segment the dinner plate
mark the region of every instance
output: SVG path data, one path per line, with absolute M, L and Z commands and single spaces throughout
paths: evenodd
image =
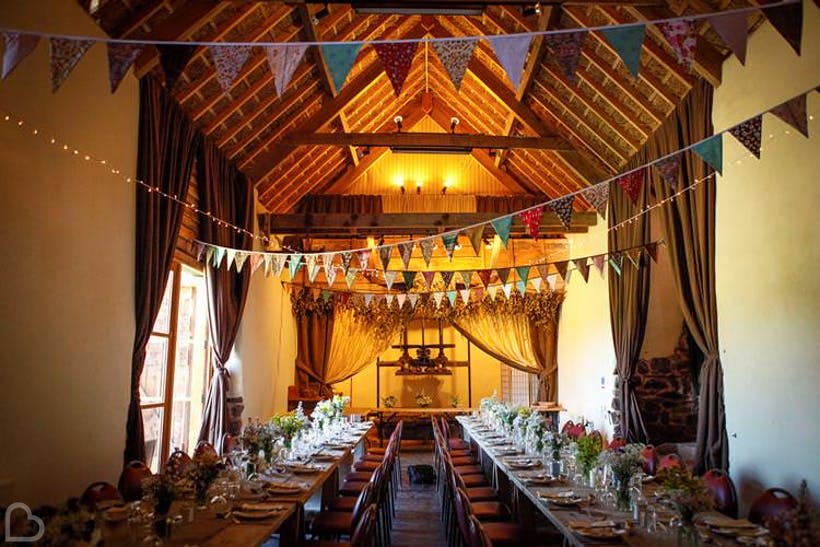
M 233 517 L 239 520 L 245 520 L 249 521 L 256 520 L 263 520 L 271 518 L 277 515 L 280 511 L 234 511 L 232 514 Z
M 585 537 L 597 539 L 613 539 L 623 534 L 623 531 L 610 527 L 589 527 L 585 528 L 579 528 L 573 529 L 574 532 Z
M 573 491 L 569 491 L 556 494 L 552 493 L 539 493 L 539 499 L 540 498 L 553 504 L 561 506 L 569 506 L 580 505 L 588 501 L 587 498 L 576 495 Z
M 322 471 L 322 468 L 316 466 L 308 465 L 289 465 L 288 468 L 293 474 L 301 475 L 312 474 L 318 473 Z
M 530 477 L 526 479 L 527 483 L 532 485 L 547 486 L 562 484 L 563 482 L 560 478 L 548 477 Z
M 525 461 L 517 462 L 513 461 L 507 463 L 508 467 L 512 469 L 530 469 L 537 468 L 541 466 L 541 462 L 537 461 L 523 462 Z
M 102 518 L 106 521 L 112 523 L 122 522 L 124 520 L 128 517 L 128 508 L 121 506 L 114 506 L 106 509 L 102 511 Z
M 336 460 L 340 455 L 326 454 L 316 454 L 312 456 L 312 460 L 319 462 L 330 462 Z
M 278 484 L 270 483 L 265 486 L 266 492 L 274 494 L 293 494 L 301 492 L 303 490 L 301 486 L 289 484 Z

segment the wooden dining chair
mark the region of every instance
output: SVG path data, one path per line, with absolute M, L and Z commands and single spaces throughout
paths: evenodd
M 737 518 L 738 514 L 738 501 L 735 486 L 729 475 L 719 469 L 713 469 L 705 473 L 702 478 L 714 501 L 716 510 L 732 518 Z
M 142 484 L 145 479 L 152 476 L 152 472 L 144 462 L 136 460 L 126 465 L 121 472 L 118 483 L 118 489 L 124 500 L 128 502 L 141 500 L 143 496 L 143 489 Z
M 752 522 L 766 526 L 769 521 L 776 518 L 793 509 L 797 506 L 797 500 L 794 496 L 784 489 L 780 488 L 770 488 L 758 495 L 753 501 L 749 509 L 748 519 Z
M 673 453 L 671 454 L 667 454 L 660 458 L 658 465 L 658 471 L 669 468 L 678 467 L 680 468 L 684 466 L 683 461 L 678 454 Z
M 124 501 L 116 487 L 108 482 L 99 481 L 93 483 L 86 488 L 80 498 L 80 503 L 93 511 L 104 502 L 110 502 L 115 503 Z
M 657 473 L 659 460 L 656 448 L 652 445 L 647 445 L 641 450 L 641 455 L 643 459 L 643 469 L 646 474 L 654 476 Z
M 214 458 L 218 458 L 217 452 L 214 446 L 209 442 L 201 439 L 197 445 L 194 451 L 193 459 L 195 459 L 204 456 L 210 456 Z
M 180 450 L 175 450 L 170 456 L 164 467 L 164 471 L 173 477 L 180 478 L 190 469 L 193 464 L 191 457 L 186 453 Z

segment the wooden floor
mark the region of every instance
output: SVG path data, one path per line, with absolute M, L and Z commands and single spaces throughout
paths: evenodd
M 435 485 L 418 485 L 409 483 L 407 469 L 408 465 L 421 464 L 432 465 L 432 452 L 428 451 L 421 452 L 407 451 L 402 451 L 401 455 L 402 479 L 402 487 L 398 494 L 396 508 L 396 517 L 393 524 L 392 537 L 392 547 L 446 547 L 446 535 L 441 521 L 439 503 L 435 491 Z

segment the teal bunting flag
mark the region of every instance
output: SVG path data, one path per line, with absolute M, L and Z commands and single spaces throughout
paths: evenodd
M 525 295 L 526 291 L 526 282 L 521 280 L 520 280 L 516 282 L 516 288 L 521 295 Z
M 219 267 L 221 263 L 223 258 L 226 254 L 226 249 L 221 247 L 215 247 L 213 255 L 213 264 L 215 268 Z
M 524 281 L 525 282 L 525 284 L 528 279 L 531 266 L 517 266 L 516 269 L 517 274 L 520 280 Z
M 492 220 L 491 223 L 496 233 L 501 240 L 505 248 L 507 247 L 507 242 L 509 238 L 513 216 L 505 216 Z
M 288 265 L 291 279 L 294 279 L 297 273 L 303 264 L 302 259 L 302 255 L 303 254 L 299 253 L 289 255 L 289 263 Z
M 442 242 L 446 252 L 449 259 L 452 260 L 454 250 L 456 245 L 458 241 L 458 233 L 458 232 L 445 234 L 441 236 Z
M 640 55 L 645 36 L 645 25 L 637 25 L 635 26 L 606 28 L 600 30 L 601 33 L 616 51 L 633 76 L 638 77 L 640 66 Z
M 415 271 L 403 271 L 402 274 L 404 279 L 404 283 L 407 290 L 413 287 L 415 279 L 417 272 Z
M 332 78 L 335 89 L 337 93 L 341 90 L 354 63 L 363 44 L 347 43 L 336 43 L 334 44 L 325 44 L 321 46 L 322 55 L 324 59 Z
M 722 174 L 722 163 L 723 159 L 722 140 L 722 134 L 717 134 L 704 141 L 697 143 L 691 149 L 696 153 L 707 163 L 719 173 Z
M 446 294 L 451 306 L 455 306 L 457 295 L 457 291 L 453 290 L 449 291 L 448 290 Z
M 622 274 L 623 259 L 623 255 L 616 255 L 618 256 L 613 256 L 608 260 L 611 266 L 619 276 Z

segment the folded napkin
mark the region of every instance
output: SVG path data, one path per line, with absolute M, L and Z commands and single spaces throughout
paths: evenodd
M 617 525 L 614 521 L 610 520 L 600 520 L 596 521 L 570 521 L 567 523 L 569 527 L 576 529 L 581 528 L 613 528 Z

